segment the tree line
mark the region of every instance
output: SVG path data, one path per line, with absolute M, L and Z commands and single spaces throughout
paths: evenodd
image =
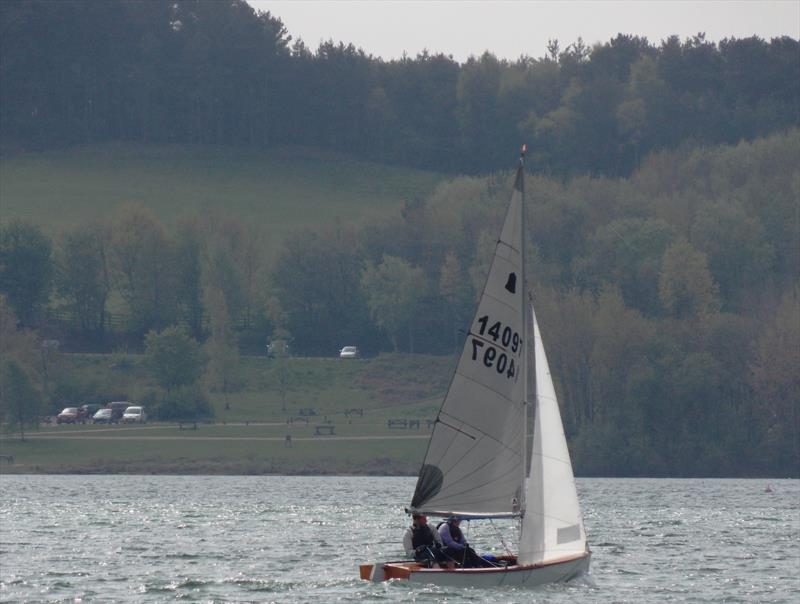
M 566 427 L 585 474 L 796 475 L 800 464 L 800 207 L 800 131 L 796 129 L 751 142 L 650 155 L 630 178 L 576 177 L 565 180 L 530 173 L 526 186 L 529 201 L 527 253 L 534 298 L 561 400 Z M 124 207 L 112 225 L 82 225 L 52 241 L 35 225 L 16 221 L 0 226 L 0 290 L 18 317 L 18 327 L 53 329 L 47 310 L 59 305 L 71 316 L 67 338 L 109 343 L 105 320 L 112 297 L 126 312 L 128 341 L 142 343 L 144 335 L 180 327 L 192 342 L 208 340 L 206 352 L 214 361 L 217 388 L 225 388 L 239 351 L 277 339 L 291 344 L 292 354 L 331 355 L 344 344 L 356 344 L 367 352 L 393 351 L 447 354 L 459 349 L 485 275 L 510 192 L 512 175 L 501 171 L 486 177 L 459 177 L 440 185 L 429 198 L 408 200 L 397 215 L 354 228 L 342 225 L 290 234 L 274 264 L 267 265 L 257 247 L 258 234 L 231 220 L 193 220 L 168 229 L 147 211 L 135 206 Z
M 710 42 L 701 34 L 682 41 L 675 35 L 655 44 L 641 37 L 620 34 L 610 41 L 589 47 L 579 39 L 566 45 L 552 39 L 543 57 L 503 61 L 488 52 L 459 64 L 448 55 L 426 53 L 387 62 L 349 44 L 326 41 L 313 50 L 292 37 L 278 16 L 253 10 L 244 0 L 161 0 L 145 2 L 126 0 L 8 0 L 0 4 L 0 129 L 4 150 L 37 149 L 108 140 L 236 145 L 262 147 L 289 144 L 329 148 L 384 161 L 466 173 L 503 169 L 511 158 L 508 141 L 525 140 L 531 146 L 530 166 L 538 172 L 559 175 L 587 173 L 627 177 L 649 153 L 686 145 L 736 143 L 798 125 L 800 118 L 800 45 L 787 36 L 766 41 L 757 37 Z

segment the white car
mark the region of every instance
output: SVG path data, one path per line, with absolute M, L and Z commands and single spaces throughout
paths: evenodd
M 266 345 L 267 357 L 274 358 L 277 356 L 289 356 L 290 354 L 289 344 L 284 340 L 276 340 Z
M 139 406 L 131 406 L 126 408 L 121 421 L 124 423 L 145 423 L 147 418 L 146 412 L 143 407 Z
M 358 348 L 354 346 L 345 346 L 340 350 L 339 355 L 340 358 L 359 358 L 359 353 Z

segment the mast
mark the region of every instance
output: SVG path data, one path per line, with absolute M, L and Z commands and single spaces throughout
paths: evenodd
M 524 179 L 524 159 L 527 149 L 527 145 L 523 144 L 520 151 L 519 166 L 519 182 L 521 197 L 521 260 L 522 294 L 521 315 L 521 324 L 523 331 L 523 385 L 522 409 L 523 435 L 521 451 L 522 457 L 522 474 L 520 486 L 520 501 L 519 505 L 521 514 L 524 515 L 526 504 L 525 498 L 526 490 L 528 445 L 527 429 L 528 419 L 527 415 L 528 407 L 528 335 L 525 329 L 526 323 L 526 314 L 528 291 L 526 274 L 525 249 L 526 211 Z

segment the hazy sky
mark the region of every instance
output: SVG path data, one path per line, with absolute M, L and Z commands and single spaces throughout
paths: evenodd
M 474 1 L 452 0 L 326 0 L 247 0 L 256 9 L 270 12 L 281 19 L 295 40 L 298 36 L 314 51 L 322 40 L 351 42 L 368 53 L 388 59 L 401 57 L 404 51 L 412 58 L 424 49 L 451 54 L 459 62 L 488 49 L 500 58 L 515 59 L 524 54 L 537 58 L 544 56 L 548 39 L 558 39 L 562 49 L 580 37 L 589 45 L 595 42 L 607 42 L 619 32 L 644 36 L 654 45 L 673 33 L 685 38 L 703 31 L 709 40 L 718 41 L 726 37 L 747 37 L 755 34 L 766 39 L 783 35 L 800 38 L 800 0 L 670 0 L 594 0 L 518 0 Z

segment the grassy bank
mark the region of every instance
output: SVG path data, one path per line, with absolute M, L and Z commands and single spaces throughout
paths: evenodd
M 279 149 L 267 152 L 221 147 L 109 144 L 85 146 L 61 151 L 19 154 L 0 158 L 0 197 L 3 201 L 3 220 L 20 218 L 41 226 L 52 234 L 89 221 L 113 218 L 123 203 L 135 203 L 147 207 L 167 225 L 180 218 L 209 214 L 234 217 L 261 230 L 268 255 L 274 254 L 286 233 L 301 228 L 317 228 L 337 220 L 352 223 L 396 211 L 404 200 L 429 193 L 443 176 L 434 173 L 353 160 L 345 156 L 305 149 Z
M 214 420 L 193 424 L 150 422 L 143 426 L 67 425 L 43 424 L 22 442 L 16 435 L 6 434 L 0 438 L 0 455 L 13 457 L 13 463 L 0 461 L 1 473 L 326 474 L 413 474 L 418 470 L 430 431 L 428 420 L 434 418 L 450 377 L 454 358 L 414 355 L 385 355 L 371 359 L 349 360 L 314 358 L 290 358 L 283 361 L 261 357 L 244 357 L 236 391 L 225 394 L 211 393 Z M 78 383 L 93 384 L 97 390 L 110 389 L 133 402 L 154 386 L 140 356 L 134 355 L 75 355 L 62 355 L 57 374 Z M 282 370 L 287 377 L 282 392 L 279 377 Z M 404 419 L 410 427 L 400 427 Z

